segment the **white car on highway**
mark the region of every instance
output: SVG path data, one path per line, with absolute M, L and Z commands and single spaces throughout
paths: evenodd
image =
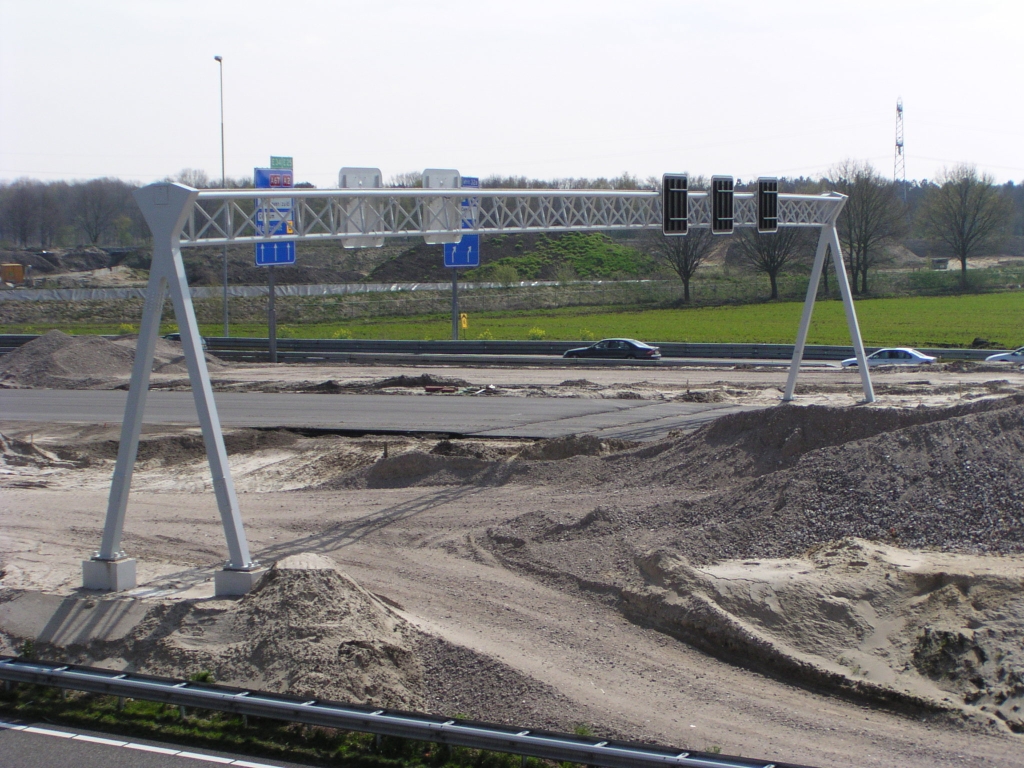
M 1024 363 L 1024 345 L 1010 352 L 998 353 L 985 358 L 986 362 L 999 362 Z
M 883 348 L 866 357 L 869 367 L 885 365 L 915 365 L 928 364 L 936 362 L 936 357 L 926 355 L 912 348 Z M 843 367 L 855 366 L 859 363 L 855 357 L 841 361 Z

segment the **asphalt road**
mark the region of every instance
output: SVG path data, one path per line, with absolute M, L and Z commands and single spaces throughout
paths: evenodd
M 43 723 L 24 725 L 0 719 L 0 765 L 4 768 L 52 768 L 56 766 L 73 766 L 77 768 L 190 768 L 204 763 L 211 764 L 232 765 L 238 768 L 301 768 L 300 764 L 270 759 L 263 759 L 198 748 L 114 736 L 91 731 L 87 732 Z
M 223 427 L 307 428 L 335 430 L 356 433 L 429 433 L 461 436 L 543 438 L 585 434 L 635 440 L 658 440 L 673 430 L 691 430 L 724 414 L 752 409 L 746 406 L 655 401 L 530 397 L 417 395 L 413 396 L 238 393 L 216 393 L 215 400 Z M 55 423 L 121 423 L 128 393 L 121 391 L 60 390 L 0 390 L 0 421 Z M 196 425 L 198 420 L 191 392 L 149 392 L 144 423 Z

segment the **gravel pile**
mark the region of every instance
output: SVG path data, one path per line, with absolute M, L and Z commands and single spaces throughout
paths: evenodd
M 509 474 L 517 482 L 585 482 L 594 486 L 622 485 L 642 491 L 623 494 L 621 504 L 602 507 L 594 521 L 581 520 L 571 540 L 590 539 L 601 547 L 603 559 L 615 560 L 652 546 L 668 546 L 699 564 L 733 558 L 797 556 L 813 546 L 851 536 L 904 546 L 975 554 L 1024 552 L 1024 406 L 1018 397 L 954 408 L 916 411 L 780 407 L 764 413 L 727 416 L 688 437 L 603 458 L 583 457 Z M 491 531 L 500 550 L 509 542 L 550 541 L 553 534 L 566 541 L 566 522 L 554 513 L 546 522 L 532 515 Z M 573 546 L 564 547 L 568 562 L 577 557 Z M 578 553 L 581 558 L 595 556 L 589 548 Z

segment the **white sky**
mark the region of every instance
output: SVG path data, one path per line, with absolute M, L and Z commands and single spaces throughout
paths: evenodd
M 376 166 L 386 176 L 431 167 L 459 169 L 464 175 L 523 175 L 534 178 L 617 176 L 624 171 L 643 177 L 669 172 L 720 173 L 747 179 L 761 175 L 817 175 L 844 157 L 870 161 L 884 175 L 892 174 L 896 98 L 904 98 L 907 178 L 931 178 L 943 166 L 966 160 L 1000 180 L 1024 181 L 1024 2 L 1020 0 L 772 0 L 477 0 L 473 3 L 423 0 L 0 0 L 0 178 L 75 179 L 110 176 L 147 183 L 192 167 L 220 177 L 218 54 L 223 56 L 227 171 L 229 177 L 249 176 L 272 155 L 294 155 L 296 180 L 334 187 L 341 166 Z

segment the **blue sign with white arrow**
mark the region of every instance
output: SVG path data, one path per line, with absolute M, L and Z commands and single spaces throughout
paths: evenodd
M 462 236 L 461 242 L 444 244 L 444 267 L 449 268 L 465 268 L 478 267 L 480 262 L 480 236 L 476 234 Z M 471 229 L 475 227 L 475 215 L 479 202 L 479 198 L 465 198 L 461 204 L 462 208 L 461 225 L 463 229 Z M 479 188 L 479 177 L 462 177 L 462 188 Z
M 257 200 L 256 225 L 258 235 L 282 235 L 293 234 L 292 198 L 275 198 Z M 296 261 L 295 241 L 272 241 L 270 242 L 256 242 L 255 247 L 255 266 L 291 265 Z M 255 168 L 254 173 L 255 187 L 272 189 L 293 187 L 293 174 L 291 169 L 277 169 Z
M 472 235 L 463 235 L 460 242 L 444 244 L 444 266 L 454 268 L 479 267 L 479 234 Z

